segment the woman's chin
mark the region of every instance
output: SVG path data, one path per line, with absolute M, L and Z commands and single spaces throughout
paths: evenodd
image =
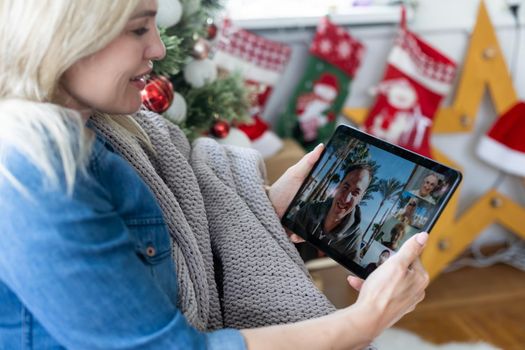
M 139 98 L 134 100 L 129 106 L 128 110 L 127 110 L 126 114 L 131 114 L 136 112 L 141 108 L 142 104 L 142 100 L 139 95 Z
M 139 98 L 138 100 L 132 101 L 125 104 L 121 104 L 112 109 L 113 110 L 107 113 L 111 114 L 119 114 L 123 115 L 132 114 L 136 113 L 141 107 L 142 106 L 142 102 Z

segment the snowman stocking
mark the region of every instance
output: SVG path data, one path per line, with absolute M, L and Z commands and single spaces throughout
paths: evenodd
M 311 55 L 308 59 L 306 71 L 299 84 L 284 114 L 280 117 L 277 128 L 278 133 L 284 137 L 294 137 L 308 150 L 313 148 L 320 142 L 325 141 L 332 133 L 335 126 L 335 119 L 340 111 L 349 91 L 349 85 L 360 64 L 363 48 L 362 44 L 350 36 L 346 30 L 331 23 L 328 19 L 324 18 L 319 25 L 309 51 Z
M 251 105 L 250 113 L 252 118 L 252 122 L 236 126 L 246 134 L 252 143 L 252 147 L 260 151 L 263 157 L 269 157 L 276 153 L 282 146 L 282 141 L 269 129 L 268 124 L 260 117 L 271 93 L 291 55 L 291 49 L 287 45 L 269 40 L 241 28 L 234 26 L 230 20 L 226 19 L 222 25 L 216 51 L 213 59 L 219 68 L 229 72 L 240 72 L 245 80 L 247 89 L 250 95 Z
M 392 50 L 387 60 L 388 64 L 383 79 L 376 88 L 377 96 L 375 103 L 370 110 L 364 125 L 366 131 L 376 136 L 426 156 L 431 157 L 429 138 L 431 128 L 436 111 L 442 99 L 450 91 L 456 70 L 456 64 L 451 60 L 425 42 L 418 36 L 407 29 L 403 13 L 400 33 Z

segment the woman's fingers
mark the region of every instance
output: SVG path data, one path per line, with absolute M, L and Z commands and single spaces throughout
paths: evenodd
M 289 235 L 289 240 L 290 238 L 291 242 L 296 243 L 301 243 L 306 241 L 301 237 L 296 234 L 292 234 L 294 233 L 290 234 Z
M 363 286 L 364 280 L 358 277 L 353 276 L 349 276 L 348 275 L 347 280 L 351 287 L 355 289 L 356 291 L 360 291 L 362 286 Z
M 307 154 L 297 163 L 288 169 L 268 190 L 268 196 L 279 218 L 282 218 L 288 206 L 300 187 L 302 183 L 309 173 L 325 147 L 321 143 L 311 152 Z
M 405 242 L 401 248 L 393 258 L 400 260 L 403 267 L 407 269 L 414 263 L 421 253 L 425 245 L 428 238 L 428 233 L 422 232 L 415 235 Z
M 289 240 L 293 243 L 302 243 L 306 241 L 303 238 L 289 230 L 290 229 L 285 228 L 285 231 L 288 236 Z
M 301 160 L 290 169 L 293 170 L 293 177 L 304 179 L 308 174 L 319 158 L 324 148 L 324 146 L 322 143 L 318 145 L 313 150 L 301 158 Z
M 428 283 L 428 275 L 420 262 L 419 257 L 426 242 L 428 237 L 427 233 L 420 233 L 409 239 L 393 257 L 389 259 L 375 270 L 364 283 L 353 278 L 349 278 L 349 282 L 351 286 L 360 291 L 358 302 L 362 302 L 366 305 L 373 305 L 379 308 L 380 311 L 376 316 L 382 328 L 386 327 L 400 319 L 405 314 L 412 311 L 415 307 L 425 297 L 424 290 Z

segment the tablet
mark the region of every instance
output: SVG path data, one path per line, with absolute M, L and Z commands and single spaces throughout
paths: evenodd
M 405 241 L 415 234 L 422 231 L 430 232 L 445 206 L 462 179 L 460 172 L 435 161 L 379 139 L 351 127 L 342 125 L 338 127 L 282 218 L 283 225 L 360 277 L 365 278 L 398 250 Z

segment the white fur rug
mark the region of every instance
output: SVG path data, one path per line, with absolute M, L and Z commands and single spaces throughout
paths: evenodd
M 480 342 L 476 343 L 450 343 L 438 345 L 428 342 L 416 335 L 407 331 L 393 328 L 387 330 L 374 341 L 374 344 L 378 350 L 502 350 L 489 344 Z

